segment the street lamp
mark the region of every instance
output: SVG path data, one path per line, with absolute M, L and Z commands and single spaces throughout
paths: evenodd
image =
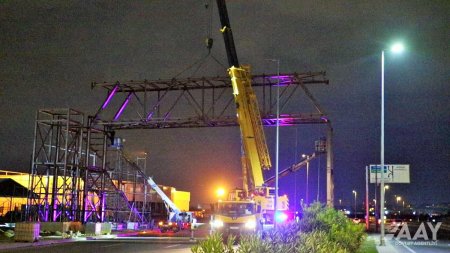
M 385 165 L 384 160 L 384 65 L 385 59 L 384 55 L 386 50 L 382 50 L 381 55 L 381 136 L 380 159 L 381 177 L 380 182 L 380 210 L 381 226 L 380 245 L 383 246 L 385 245 L 384 235 L 385 237 L 384 224 L 384 197 L 385 192 L 384 183 L 384 169 Z M 404 46 L 400 43 L 395 43 L 391 48 L 391 52 L 396 53 L 400 53 L 404 50 Z
M 354 190 L 352 191 L 354 195 L 354 218 L 356 218 L 356 204 L 357 192 Z
M 279 170 L 279 127 L 280 105 L 279 106 L 280 99 L 280 60 L 278 59 L 265 59 L 273 62 L 277 62 L 277 79 L 276 106 L 276 149 L 275 154 L 276 152 L 275 171 L 275 188 L 274 209 L 275 209 L 274 213 L 277 213 L 278 205 L 279 175 L 278 176 Z M 274 221 L 274 227 L 277 227 L 277 223 L 275 218 Z
M 402 197 L 401 196 L 397 196 L 396 199 L 396 207 L 399 211 L 400 208 L 399 207 L 399 201 L 403 200 L 402 199 Z
M 401 196 L 397 196 L 396 198 L 397 204 L 398 206 L 398 202 L 401 201 L 402 197 L 401 199 Z
M 302 158 L 306 159 L 306 203 L 308 206 L 309 202 L 309 162 L 310 156 L 305 154 L 302 154 Z

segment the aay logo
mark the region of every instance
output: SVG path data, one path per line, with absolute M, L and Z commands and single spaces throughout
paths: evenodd
M 391 235 L 396 238 L 395 239 L 399 240 L 402 239 L 413 240 L 422 239 L 427 241 L 430 240 L 430 239 L 427 233 L 426 227 L 424 222 L 422 222 L 419 226 L 413 237 L 412 237 L 407 223 L 399 224 L 397 224 L 389 229 L 389 232 L 394 233 L 395 233 L 399 230 L 398 234 L 394 236 L 395 235 Z M 432 222 L 426 222 L 432 234 L 432 236 L 431 240 L 436 241 L 437 239 L 437 233 L 439 229 L 442 224 L 442 222 L 437 222 L 435 226 L 434 227 Z

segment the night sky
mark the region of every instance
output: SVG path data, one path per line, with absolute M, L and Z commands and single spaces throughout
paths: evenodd
M 227 3 L 240 63 L 251 64 L 253 73 L 276 73 L 276 65 L 265 58 L 280 59 L 280 72 L 326 71 L 331 85 L 314 85 L 309 88 L 331 119 L 335 134 L 335 200 L 341 199 L 346 206 L 353 203 L 352 189 L 356 189 L 360 203 L 365 184 L 364 169 L 366 165 L 380 163 L 380 109 L 381 51 L 397 40 L 403 40 L 407 50 L 401 55 L 386 54 L 386 123 L 385 164 L 411 164 L 411 184 L 392 185 L 385 198 L 393 202 L 393 195 L 401 195 L 408 204 L 450 202 L 450 1 L 308 1 L 288 0 L 278 1 L 234 0 Z M 0 1 L 0 169 L 29 172 L 32 152 L 36 111 L 41 108 L 74 108 L 92 116 L 106 97 L 102 89 L 91 90 L 91 81 L 141 80 L 170 79 L 207 54 L 204 41 L 209 32 L 214 40 L 212 53 L 223 65 L 210 61 L 195 73 L 184 72 L 181 77 L 226 75 L 226 58 L 215 1 L 205 8 L 209 0 L 164 1 L 39 1 Z M 180 190 L 191 191 L 191 204 L 205 204 L 212 201 L 214 188 L 240 186 L 240 141 L 238 127 L 224 128 L 121 131 L 117 134 L 126 138 L 125 146 L 129 153 L 149 152 L 147 171 L 160 184 L 171 185 Z M 299 160 L 300 154 L 314 152 L 314 141 L 326 135 L 325 126 L 300 126 L 280 128 L 280 170 Z M 289 194 L 292 206 L 305 196 L 305 171 L 280 179 L 280 192 Z M 325 157 L 311 163 L 310 180 L 310 199 L 316 199 L 318 167 L 320 171 L 320 200 L 325 201 Z M 266 129 L 269 148 L 275 164 L 275 128 Z

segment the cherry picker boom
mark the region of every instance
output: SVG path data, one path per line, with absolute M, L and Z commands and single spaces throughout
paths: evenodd
M 176 232 L 188 226 L 193 220 L 193 216 L 192 212 L 182 212 L 164 192 L 160 188 L 154 181 L 151 177 L 147 177 L 146 179 L 151 188 L 156 191 L 159 196 L 161 197 L 165 204 L 167 209 L 169 212 L 169 216 L 167 221 L 159 221 L 158 226 L 162 232 L 170 230 Z

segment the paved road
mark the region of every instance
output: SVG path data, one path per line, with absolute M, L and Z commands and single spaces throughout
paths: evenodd
M 400 240 L 402 241 L 397 241 L 393 242 L 395 248 L 399 250 L 399 252 L 412 253 L 446 253 L 450 252 L 450 242 L 449 240 L 427 241 L 420 241 L 418 240 L 414 241 Z
M 379 240 L 379 235 L 372 234 L 371 237 L 375 241 L 377 245 L 377 249 L 379 253 L 445 253 L 450 253 L 450 240 L 427 241 L 415 240 L 406 240 L 386 239 L 386 246 L 382 247 L 378 246 Z
M 125 240 L 91 240 L 63 243 L 58 243 L 44 246 L 24 247 L 12 249 L 0 250 L 0 252 L 29 253 L 88 253 L 92 252 L 97 253 L 135 252 L 137 253 L 152 252 L 160 252 L 188 253 L 193 244 L 191 244 L 184 242 L 157 241 L 145 239 L 127 239 Z

